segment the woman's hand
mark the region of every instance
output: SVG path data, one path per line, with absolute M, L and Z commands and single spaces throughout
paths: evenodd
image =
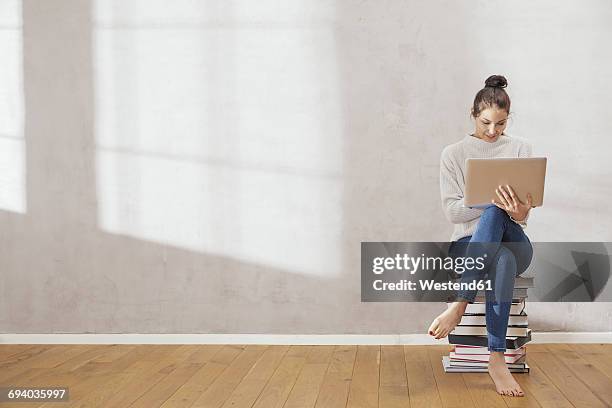
M 529 211 L 532 207 L 532 197 L 530 193 L 527 193 L 527 200 L 525 204 L 519 199 L 511 187 L 508 185 L 504 186 L 500 186 L 495 190 L 500 202 L 492 201 L 493 204 L 504 210 L 516 221 L 522 221 L 526 218 Z

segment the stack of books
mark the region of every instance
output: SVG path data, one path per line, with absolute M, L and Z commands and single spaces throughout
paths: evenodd
M 486 372 L 489 358 L 486 322 L 486 312 L 485 295 L 484 291 L 479 291 L 474 303 L 468 304 L 460 323 L 448 336 L 448 342 L 454 346 L 448 356 L 443 356 L 442 361 L 445 372 Z M 529 373 L 529 366 L 526 362 L 526 345 L 531 339 L 531 330 L 528 326 L 528 318 L 525 308 L 528 288 L 533 288 L 533 278 L 516 277 L 506 337 L 506 347 L 505 358 L 509 371 L 514 372 Z

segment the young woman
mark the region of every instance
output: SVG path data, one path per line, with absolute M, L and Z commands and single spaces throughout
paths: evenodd
M 484 256 L 487 260 L 483 270 L 472 269 L 463 273 L 461 282 L 485 278 L 491 280 L 492 291 L 486 291 L 486 320 L 490 355 L 488 370 L 499 394 L 513 396 L 524 396 L 522 389 L 509 372 L 504 359 L 506 332 L 515 278 L 526 270 L 531 261 L 533 253 L 531 243 L 524 231 L 533 199 L 529 193 L 524 201 L 520 200 L 509 185 L 499 186 L 496 192 L 497 198 L 485 209 L 472 209 L 463 206 L 465 163 L 466 158 L 531 157 L 532 147 L 526 140 L 504 134 L 510 110 L 510 100 L 505 90 L 508 81 L 503 76 L 492 75 L 485 82 L 485 87 L 476 94 L 471 113 L 476 123 L 474 133 L 466 136 L 460 141 L 446 147 L 441 154 L 441 195 L 445 215 L 454 225 L 448 256 Z M 460 321 L 468 303 L 474 301 L 477 291 L 461 291 L 447 310 L 435 318 L 429 329 L 429 334 L 438 339 L 446 337 Z M 507 242 L 514 244 L 501 244 Z

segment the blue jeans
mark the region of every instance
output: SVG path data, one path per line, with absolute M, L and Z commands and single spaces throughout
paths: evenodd
M 466 268 L 461 277 L 461 283 L 483 280 L 485 273 L 490 280 L 492 290 L 485 290 L 486 302 L 486 321 L 488 337 L 488 351 L 506 351 L 506 335 L 515 277 L 521 274 L 528 268 L 533 256 L 532 246 L 522 227 L 514 222 L 505 211 L 491 204 L 484 209 L 473 235 L 465 237 L 451 243 L 449 250 L 449 257 L 470 257 L 474 259 L 478 257 L 484 257 L 483 268 L 479 269 L 475 267 Z M 457 293 L 459 300 L 474 301 L 477 290 L 461 290 Z

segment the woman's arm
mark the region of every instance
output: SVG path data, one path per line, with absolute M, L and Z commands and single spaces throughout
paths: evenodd
M 463 191 L 461 189 L 457 180 L 458 174 L 451 160 L 448 156 L 446 148 L 442 154 L 440 166 L 440 186 L 443 209 L 446 217 L 449 221 L 455 224 L 468 222 L 477 218 L 482 214 L 483 210 L 464 207 Z

